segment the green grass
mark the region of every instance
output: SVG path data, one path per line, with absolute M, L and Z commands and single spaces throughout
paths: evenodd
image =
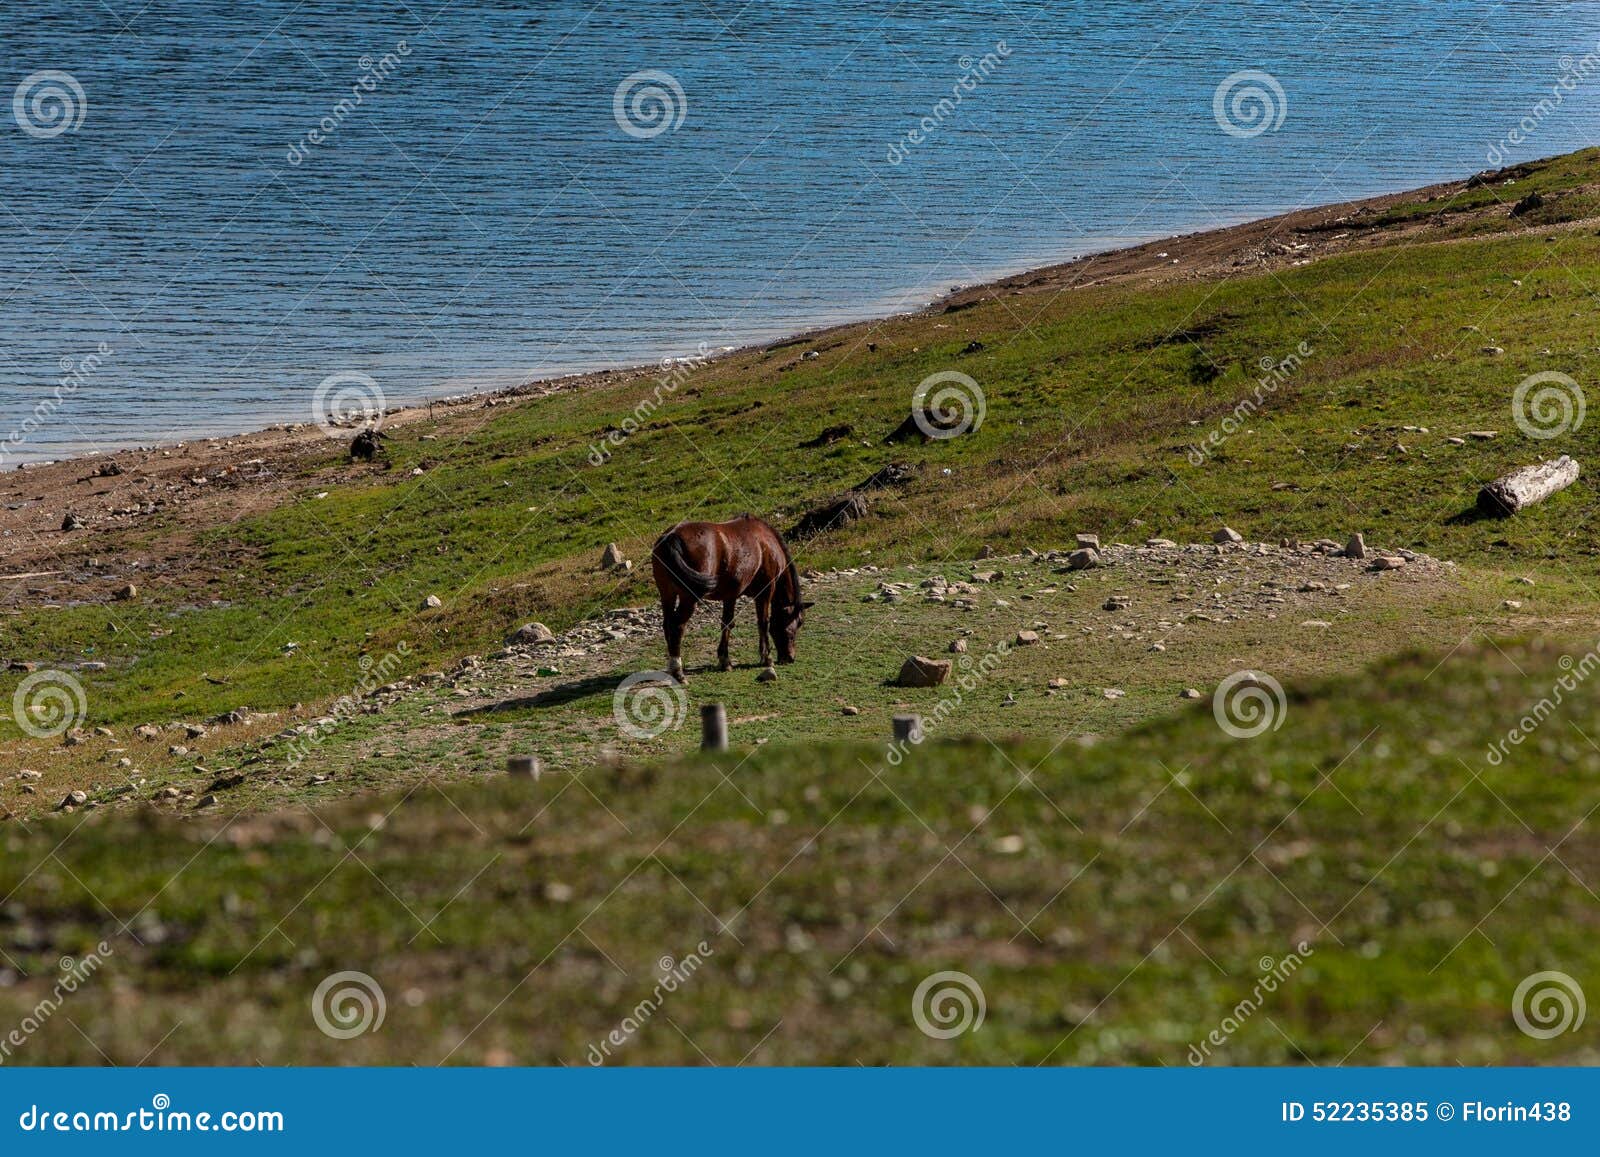
M 9 621 L 14 653 L 45 662 L 102 659 L 110 670 L 90 678 L 90 722 L 120 725 L 213 713 L 244 705 L 263 710 L 345 693 L 358 676 L 358 657 L 410 641 L 416 670 L 494 645 L 505 629 L 533 616 L 558 628 L 598 608 L 652 598 L 644 573 L 618 584 L 592 573 L 601 546 L 616 539 L 641 559 L 654 536 L 680 518 L 757 511 L 782 523 L 896 458 L 923 466 L 921 477 L 862 523 L 801 549 L 804 564 L 970 557 L 986 541 L 1002 548 L 1059 544 L 1072 529 L 1203 538 L 1222 520 L 1255 538 L 1340 536 L 1355 529 L 1465 563 L 1543 565 L 1593 578 L 1597 536 L 1586 486 L 1558 496 L 1534 515 L 1499 527 L 1450 520 L 1469 506 L 1479 482 L 1546 452 L 1593 457 L 1595 424 L 1549 442 L 1527 439 L 1512 422 L 1510 395 L 1526 374 L 1553 369 L 1590 381 L 1596 350 L 1590 323 L 1600 282 L 1600 239 L 1590 230 L 1532 231 L 1490 238 L 1377 249 L 1270 274 L 1157 288 L 1118 286 L 1004 299 L 954 313 L 895 319 L 715 362 L 692 373 L 602 467 L 588 464 L 588 448 L 653 392 L 649 377 L 486 412 L 475 432 L 423 442 L 429 424 L 409 425 L 390 443 L 395 469 L 379 478 L 332 487 L 313 471 L 300 498 L 262 516 L 218 528 L 190 548 L 223 572 L 202 590 L 152 588 L 135 611 L 121 604 L 38 611 Z M 883 446 L 922 378 L 948 368 L 971 374 L 986 393 L 987 419 L 975 435 L 918 446 Z M 1240 431 L 1199 467 L 1185 453 L 1255 390 L 1263 359 L 1279 363 L 1305 342 L 1312 352 Z M 1595 174 L 1595 153 L 1560 160 L 1512 187 L 1557 192 Z M 852 425 L 856 437 L 819 450 L 798 445 L 836 424 Z M 1445 437 L 1487 427 L 1498 439 L 1450 447 Z M 447 600 L 441 613 L 416 610 L 430 592 Z
M 0 989 L 0 1020 L 13 1021 L 36 1002 L 56 960 L 110 940 L 112 959 L 63 1009 L 83 1035 L 56 1024 L 28 1041 L 17 1062 L 137 1062 L 159 1041 L 156 1063 L 585 1063 L 586 1051 L 653 989 L 657 959 L 709 947 L 703 968 L 614 1057 L 630 1063 L 1086 1063 L 1182 1064 L 1273 963 L 1307 942 L 1301 967 L 1213 1053 L 1212 1063 L 1594 1063 L 1594 1040 L 1580 1032 L 1537 1041 L 1515 1029 L 1511 993 L 1525 974 L 1556 968 L 1590 984 L 1600 968 L 1599 847 L 1585 819 L 1600 789 L 1600 707 L 1580 692 L 1495 767 L 1484 751 L 1563 674 L 1552 647 L 1510 646 L 1394 660 L 1362 676 L 1290 687 L 1279 729 L 1245 740 L 1223 734 L 1205 703 L 1099 743 L 985 739 L 1004 724 L 982 706 L 961 717 L 962 740 L 933 739 L 893 765 L 881 743 L 787 744 L 527 781 L 434 785 L 303 812 L 195 825 L 147 815 L 82 821 L 44 871 L 30 870 L 65 834 L 59 824 L 8 833 L 0 876 L 5 950 L 31 978 Z M 325 975 L 353 968 L 376 978 L 388 1001 L 384 1028 L 346 1042 L 316 1031 L 309 1000 Z M 911 995 L 924 976 L 949 968 L 979 983 L 988 1008 L 982 1029 L 944 1041 L 917 1031 Z
M 1590 151 L 1465 198 L 1483 205 L 1543 190 L 1550 218 L 1450 217 L 1434 242 L 1388 246 L 1225 281 L 1103 286 L 850 327 L 700 367 L 599 467 L 588 450 L 653 391 L 646 377 L 396 430 L 389 473 L 347 481 L 335 450 L 297 482 L 297 499 L 184 544 L 215 577 L 195 587 L 150 581 L 137 603 L 33 609 L 6 619 L 9 653 L 48 665 L 93 659 L 87 722 L 116 732 L 67 749 L 23 740 L 0 718 L 5 765 L 44 771 L 35 795 L 7 781 L 0 838 L 0 1024 L 36 1005 L 58 957 L 111 941 L 107 969 L 27 1049 L 21 1061 L 214 1062 L 576 1062 L 652 988 L 656 960 L 709 944 L 707 967 L 617 1054 L 630 1062 L 1181 1063 L 1252 987 L 1261 964 L 1308 942 L 1306 965 L 1214 1053 L 1216 1062 L 1593 1063 L 1587 1036 L 1534 1040 L 1510 1022 L 1511 992 L 1528 973 L 1551 968 L 1593 982 L 1598 852 L 1587 821 L 1600 773 L 1600 708 L 1580 692 L 1497 767 L 1483 753 L 1562 673 L 1552 646 L 1488 640 L 1524 631 L 1577 640 L 1600 620 L 1593 490 L 1588 479 L 1511 521 L 1466 516 L 1483 480 L 1560 451 L 1594 462 L 1595 423 L 1539 440 L 1518 430 L 1510 398 L 1526 375 L 1552 369 L 1593 384 L 1600 234 L 1581 224 L 1598 156 Z M 406 643 L 396 675 L 447 668 L 531 618 L 561 629 L 598 610 L 654 598 L 643 568 L 617 579 L 594 568 L 607 540 L 642 562 L 656 533 L 680 519 L 756 511 L 781 525 L 894 459 L 921 467 L 907 488 L 877 497 L 869 518 L 799 547 L 801 566 L 889 568 L 823 585 L 796 664 L 767 688 L 750 671 L 695 672 L 685 703 L 725 702 L 738 751 L 703 758 L 687 726 L 646 744 L 617 735 L 610 689 L 620 675 L 661 661 L 653 638 L 467 693 L 472 701 L 559 692 L 536 706 L 452 720 L 463 700 L 441 685 L 355 718 L 296 766 L 266 734 L 316 713 Z M 1097 609 L 1116 573 L 1013 575 L 975 610 L 861 601 L 878 579 L 962 572 L 984 543 L 1006 553 L 1068 545 L 1073 532 L 1204 541 L 1223 522 L 1255 541 L 1349 535 L 1460 562 L 1452 578 L 1422 588 L 1368 575 L 1338 615 L 1307 605 L 1195 629 L 1162 654 L 1108 637 Z M 938 653 L 966 627 L 975 653 L 1038 619 L 1063 632 L 1015 655 L 901 764 L 886 763 L 887 716 L 938 701 L 883 685 L 908 650 Z M 1282 729 L 1239 741 L 1175 693 L 1248 666 L 1273 673 L 1290 691 Z M 952 368 L 980 383 L 988 414 L 969 437 L 885 447 L 921 379 Z M 345 968 L 376 976 L 389 1000 L 384 1030 L 341 1042 L 315 1030 L 308 1003 L 320 979 Z M 947 968 L 975 977 L 989 1006 L 982 1030 L 942 1042 L 915 1029 L 910 996 L 923 977 Z M 238 706 L 281 713 L 253 730 L 221 729 L 182 760 L 127 734 L 134 723 L 200 718 Z M 240 770 L 217 815 L 144 802 L 157 785 L 194 789 Z M 1311 352 L 1205 457 L 1191 455 L 1302 342 Z M 504 754 L 534 750 L 553 772 L 535 785 L 502 778 Z M 88 790 L 101 809 L 44 817 L 67 786 Z M 118 750 L 137 760 L 147 787 L 125 800 Z M 841 423 L 853 437 L 816 450 L 800 444 Z M 1172 592 L 1139 589 L 1146 623 Z M 142 547 L 163 550 L 173 529 L 155 521 Z

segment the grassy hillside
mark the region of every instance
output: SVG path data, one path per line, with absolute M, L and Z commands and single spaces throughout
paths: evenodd
M 616 581 L 594 573 L 601 546 L 614 539 L 640 559 L 655 535 L 678 519 L 758 511 L 781 523 L 896 459 L 922 468 L 909 487 L 880 497 L 870 518 L 802 549 L 805 565 L 971 558 L 985 542 L 1006 549 L 1060 544 L 1071 531 L 1203 539 L 1223 520 L 1257 541 L 1354 532 L 1474 565 L 1534 565 L 1590 580 L 1597 539 L 1586 485 L 1557 497 L 1531 517 L 1496 526 L 1460 519 L 1481 480 L 1546 453 L 1590 457 L 1600 433 L 1592 422 L 1552 440 L 1531 440 L 1512 422 L 1511 394 L 1527 374 L 1557 370 L 1585 383 L 1597 353 L 1590 325 L 1600 268 L 1597 228 L 1560 220 L 1588 206 L 1598 158 L 1593 151 L 1407 211 L 1439 224 L 1390 247 L 1376 226 L 1368 248 L 1259 274 L 1148 286 L 1128 281 L 1049 294 L 1016 291 L 963 308 L 857 326 L 686 370 L 666 392 L 648 377 L 483 412 L 468 426 L 397 428 L 390 470 L 329 486 L 343 455 L 339 444 L 269 512 L 214 529 L 182 547 L 204 582 L 177 574 L 152 583 L 134 606 L 106 603 L 31 611 L 7 621 L 9 654 L 46 664 L 89 659 L 109 666 L 88 676 L 91 723 L 127 725 L 248 708 L 269 709 L 344 693 L 359 677 L 358 658 L 408 642 L 414 670 L 494 645 L 509 626 L 532 617 L 559 628 L 599 608 L 654 598 L 645 574 Z M 985 395 L 986 419 L 969 437 L 885 447 L 922 379 L 948 369 L 971 375 Z M 601 466 L 590 464 L 591 448 L 657 395 L 661 401 Z M 1199 461 L 1190 452 L 1258 393 L 1261 406 Z M 1506 206 L 1543 188 L 1546 208 L 1513 221 Z M 803 448 L 826 429 L 845 425 L 852 435 L 828 446 Z M 1497 431 L 1494 440 L 1446 441 L 1471 431 Z M 1263 392 L 1264 366 L 1290 366 Z M 429 593 L 444 599 L 438 612 L 417 610 Z M 1468 229 L 1495 235 L 1427 241 Z M 170 532 L 152 522 L 150 543 Z
M 1178 1065 L 1292 952 L 1297 967 L 1211 1051 L 1206 1063 L 1596 1063 L 1592 1031 L 1535 1039 L 1516 1030 L 1513 989 L 1532 971 L 1556 968 L 1588 982 L 1600 968 L 1600 846 L 1587 819 L 1600 799 L 1600 708 L 1589 694 L 1571 699 L 1496 767 L 1485 751 L 1568 670 L 1555 648 L 1507 645 L 1393 660 L 1362 676 L 1291 688 L 1276 728 L 1251 739 L 1225 735 L 1205 705 L 1095 744 L 999 738 L 1004 722 L 982 707 L 959 719 L 964 740 L 933 739 L 894 764 L 881 743 L 764 747 L 652 765 L 618 765 L 571 777 L 429 786 L 313 810 L 203 822 L 100 815 L 3 835 L 0 932 L 7 955 L 32 977 L 0 988 L 0 1022 L 13 1023 L 42 996 L 60 955 L 80 956 L 108 937 L 115 952 L 61 1014 L 18 1053 L 25 1063 L 585 1063 L 590 1049 L 651 995 L 662 972 L 697 953 L 699 970 L 611 1051 L 617 1063 L 1157 1063 Z M 911 1011 L 918 983 L 939 970 L 961 970 L 983 990 L 983 1027 L 944 1040 L 920 1032 Z M 317 1031 L 311 995 L 329 974 L 366 972 L 385 993 L 383 1027 L 346 1040 Z
M 172 509 L 70 542 L 146 561 L 136 598 L 111 600 L 105 560 L 85 562 L 107 596 L 12 598 L 3 618 L 6 659 L 72 670 L 87 692 L 80 741 L 27 739 L 0 717 L 0 1024 L 23 1021 L 50 993 L 58 958 L 107 949 L 101 970 L 5 1063 L 580 1063 L 630 1016 L 611 1062 L 1189 1063 L 1201 1044 L 1207 1063 L 1595 1063 L 1593 1033 L 1526 1034 L 1512 1016 L 1517 984 L 1537 971 L 1596 976 L 1600 709 L 1586 692 L 1600 610 L 1591 476 L 1512 520 L 1483 521 L 1470 510 L 1479 485 L 1511 467 L 1566 452 L 1593 469 L 1597 425 L 1513 401 L 1530 374 L 1559 373 L 1570 404 L 1594 381 L 1600 151 L 1284 230 L 1278 255 L 1171 274 L 1166 251 L 973 290 L 935 309 L 645 375 L 395 425 L 385 465 L 352 467 L 330 441 L 238 518 L 197 528 Z M 894 461 L 914 468 L 906 484 L 873 491 L 867 517 L 798 546 L 818 606 L 778 683 L 709 670 L 711 622 L 700 619 L 674 727 L 646 740 L 621 728 L 618 679 L 662 661 L 650 620 L 605 611 L 654 601 L 646 570 L 599 571 L 608 540 L 642 563 L 654 536 L 677 520 L 756 511 L 782 526 Z M 985 417 L 961 437 L 886 444 L 925 378 L 953 370 L 975 382 Z M 348 1039 L 321 1030 L 311 1010 L 320 984 L 351 970 L 382 988 L 386 1023 Z M 953 969 L 983 992 L 983 1027 L 948 1037 L 920 1030 L 912 1008 L 924 980 Z M 1212 690 L 1247 669 L 1282 683 L 1264 734 L 1239 739 L 1213 709 Z M 906 653 L 950 655 L 958 638 L 982 675 L 959 696 L 887 686 Z M 1073 533 L 1205 544 L 1226 523 L 1249 545 L 1108 549 L 1105 568 L 1066 570 Z M 1361 532 L 1374 547 L 1425 553 L 1394 572 L 1275 545 Z M 694 711 L 724 702 L 736 748 L 724 757 L 695 754 Z M 940 719 L 928 743 L 890 757 L 889 716 L 907 709 Z M 498 652 L 507 630 L 532 618 L 574 633 L 550 650 Z M 265 714 L 197 736 L 135 725 L 203 720 L 238 707 Z M 500 774 L 507 753 L 538 753 L 548 773 L 537 783 Z M 694 955 L 696 975 L 640 1015 L 660 979 Z M 383 681 L 326 729 L 307 721 Z M 734 654 L 754 661 L 748 609 Z M 1292 957 L 1293 975 L 1252 997 Z M 27 672 L 0 675 L 8 698 Z

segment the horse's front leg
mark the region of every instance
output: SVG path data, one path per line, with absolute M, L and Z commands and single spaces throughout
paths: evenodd
M 760 661 L 763 669 L 772 667 L 771 647 L 769 626 L 772 596 L 770 588 L 755 597 L 755 602 L 760 649 Z
M 731 632 L 733 628 L 737 606 L 737 599 L 727 599 L 722 602 L 721 634 L 717 653 L 720 669 L 724 671 L 732 670 L 733 665 L 730 654 L 731 640 Z

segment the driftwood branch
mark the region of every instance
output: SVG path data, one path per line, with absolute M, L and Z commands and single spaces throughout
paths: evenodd
M 1541 501 L 1576 481 L 1579 476 L 1579 464 L 1564 454 L 1554 461 L 1544 462 L 1519 469 L 1484 486 L 1478 496 L 1478 507 L 1483 513 L 1497 517 L 1509 517 L 1526 507 Z

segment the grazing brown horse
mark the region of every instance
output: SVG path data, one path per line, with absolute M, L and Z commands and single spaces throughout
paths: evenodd
M 810 603 L 801 601 L 798 574 L 781 536 L 763 520 L 747 514 L 723 523 L 683 522 L 668 531 L 656 542 L 652 552 L 653 575 L 661 597 L 671 676 L 680 683 L 686 681 L 680 650 L 685 629 L 699 601 L 714 599 L 722 602 L 722 629 L 717 655 L 721 670 L 731 670 L 730 637 L 738 600 L 747 595 L 755 601 L 763 669 L 773 666 L 769 642 L 776 646 L 779 663 L 793 663 L 796 637 Z

